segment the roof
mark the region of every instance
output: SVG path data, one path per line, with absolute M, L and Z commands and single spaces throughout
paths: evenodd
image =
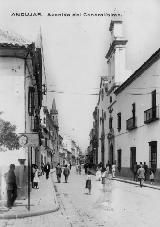
M 53 98 L 52 105 L 52 107 L 50 111 L 51 114 L 58 114 L 58 112 L 56 108 L 56 105 L 55 98 Z
M 133 73 L 129 78 L 116 89 L 114 93 L 117 95 L 133 82 L 135 80 L 140 76 L 141 76 L 144 71 L 146 70 L 160 58 L 160 48 L 145 62 L 144 63 L 144 64 Z
M 31 42 L 26 40 L 19 35 L 14 32 L 8 31 L 7 31 L 0 29 L 0 56 L 3 57 L 10 57 L 25 58 L 27 57 L 30 47 L 32 44 Z
M 31 44 L 31 42 L 27 40 L 20 35 L 12 31 L 6 30 L 4 30 L 0 29 L 0 43 L 5 43 L 14 45 L 25 46 L 29 44 Z

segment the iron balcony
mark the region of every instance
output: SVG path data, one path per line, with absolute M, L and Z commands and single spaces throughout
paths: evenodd
M 144 111 L 144 123 L 146 124 L 150 123 L 159 119 L 159 106 L 154 107 L 153 109 L 153 107 L 149 109 Z

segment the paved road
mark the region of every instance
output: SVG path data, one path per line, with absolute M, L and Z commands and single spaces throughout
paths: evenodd
M 64 179 L 62 176 L 62 182 L 58 184 L 54 175 L 54 178 L 58 201 L 60 205 L 60 210 L 54 213 L 37 217 L 16 220 L 2 221 L 0 222 L 0 226 L 7 226 L 24 227 L 28 226 L 35 227 L 71 227 L 69 226 L 78 227 L 98 227 L 102 226 L 117 227 L 152 227 L 159 226 L 160 220 L 160 207 L 159 203 L 160 191 L 148 188 L 141 188 L 135 185 L 133 185 L 115 181 L 111 181 L 108 185 L 107 191 L 103 193 L 101 183 L 96 181 L 94 176 L 92 176 L 92 194 L 88 196 L 85 186 L 85 174 L 79 175 L 75 174 L 75 169 L 72 169 L 68 184 L 64 183 Z

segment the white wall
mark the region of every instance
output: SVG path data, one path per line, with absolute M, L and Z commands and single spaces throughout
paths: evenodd
M 117 97 L 116 107 L 114 120 L 115 138 L 116 146 L 115 151 L 116 155 L 118 149 L 122 149 L 122 167 L 130 167 L 130 147 L 136 147 L 136 154 L 138 162 L 142 161 L 142 162 L 146 161 L 149 165 L 149 146 L 148 142 L 153 141 L 157 141 L 157 168 L 160 168 L 159 150 L 160 143 L 160 139 L 159 135 L 160 131 L 160 120 L 156 121 L 149 124 L 144 124 L 144 111 L 152 107 L 151 104 L 151 92 L 156 89 L 157 93 L 156 101 L 157 99 L 157 105 L 160 105 L 160 74 L 159 76 L 160 68 L 160 59 L 155 63 L 138 78 L 132 82 L 133 83 L 123 90 Z M 126 120 L 132 117 L 132 103 L 136 102 L 136 106 L 137 128 L 130 131 L 126 130 Z M 121 111 L 121 116 L 122 120 L 121 125 L 122 125 L 120 133 L 117 130 L 117 121 L 116 114 Z M 141 93 L 141 95 L 132 95 L 130 94 Z
M 17 129 L 17 133 L 22 132 L 24 132 L 25 126 L 24 118 L 25 114 L 24 101 L 24 62 L 22 59 L 5 57 L 0 57 L 0 111 L 3 111 L 3 113 L 0 117 L 11 122 L 12 124 L 16 125 Z

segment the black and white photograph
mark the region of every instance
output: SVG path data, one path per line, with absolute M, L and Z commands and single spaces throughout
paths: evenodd
M 131 227 L 158 227 L 160 223 L 160 207 L 159 203 L 160 193 L 160 26 L 160 0 L 34 0 L 30 1 L 18 0 L 0 0 L 0 227 Z

